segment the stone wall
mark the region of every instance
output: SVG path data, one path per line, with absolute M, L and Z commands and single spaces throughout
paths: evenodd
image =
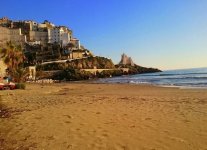
M 4 61 L 0 60 L 0 77 L 4 77 L 6 75 L 6 71 L 7 67 L 6 66 L 3 62 Z

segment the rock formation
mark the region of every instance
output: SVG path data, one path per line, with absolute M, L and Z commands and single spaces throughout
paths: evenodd
M 123 53 L 121 57 L 121 62 L 120 60 L 119 65 L 127 65 L 134 66 L 135 65 L 131 58 L 132 57 L 129 57 L 125 54 Z

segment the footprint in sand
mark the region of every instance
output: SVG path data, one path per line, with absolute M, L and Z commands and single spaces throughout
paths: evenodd
M 73 119 L 73 116 L 69 115 L 62 115 L 70 119 Z
M 69 144 L 67 147 L 67 149 L 73 149 L 73 145 Z
M 128 150 L 127 146 L 126 146 L 119 144 L 114 148 L 117 150 Z
M 66 125 L 67 124 L 73 123 L 70 121 L 65 121 Z
M 145 120 L 152 120 L 152 118 L 145 118 Z
M 102 136 L 103 137 L 107 137 L 110 136 L 106 133 L 103 133 Z
M 52 136 L 47 136 L 46 139 L 49 140 L 55 140 L 55 138 L 52 134 Z

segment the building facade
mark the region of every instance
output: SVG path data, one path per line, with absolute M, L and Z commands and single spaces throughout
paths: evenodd
M 30 20 L 27 20 L 23 22 L 29 27 L 29 31 L 37 31 L 38 29 L 38 23 L 34 21 Z
M 26 20 L 14 21 L 7 19 L 9 18 L 3 17 L 5 18 L 0 19 L 0 45 L 2 45 L 9 41 L 13 42 L 17 44 L 22 44 L 26 43 L 30 45 L 41 45 L 45 46 L 49 44 L 60 45 L 60 47 L 67 49 L 69 43 L 71 43 L 75 46 L 69 50 L 77 50 L 81 49 L 80 41 L 78 39 L 74 38 L 73 39 L 72 30 L 65 26 L 56 26 L 52 23 L 46 20 L 43 23 L 39 24 L 37 22 L 30 20 Z M 80 57 L 82 56 L 78 56 L 76 57 Z
M 44 45 L 48 43 L 48 32 L 36 31 L 30 31 L 29 34 L 30 40 L 28 41 L 33 42 L 39 43 L 43 45 Z
M 0 46 L 7 44 L 5 43 L 9 41 L 10 41 L 18 45 L 21 45 L 27 41 L 26 36 L 22 34 L 21 30 L 20 28 L 16 29 L 14 29 L 3 27 L 0 26 Z
M 48 29 L 48 43 L 57 43 L 64 47 L 65 46 L 71 41 L 72 37 L 72 31 L 70 30 L 66 27 L 54 27 L 56 28 Z
M 0 26 L 5 27 L 10 27 L 11 26 L 11 22 L 13 21 L 9 20 L 9 19 L 10 18 L 4 17 L 0 19 Z
M 77 38 L 72 38 L 70 42 L 75 46 L 74 49 L 81 49 L 80 40 L 76 39 Z
M 41 29 L 47 28 L 48 29 L 54 28 L 56 26 L 54 24 L 46 20 L 42 23 L 40 24 L 38 24 L 38 28 Z

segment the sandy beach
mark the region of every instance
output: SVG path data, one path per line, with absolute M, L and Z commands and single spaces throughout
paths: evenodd
M 0 150 L 25 150 L 29 149 L 46 150 L 64 150 L 68 149 L 81 150 L 207 150 L 207 90 L 189 89 L 167 88 L 142 85 L 116 84 L 101 84 L 79 83 L 62 83 L 60 84 L 43 85 L 37 84 L 27 84 L 27 90 L 10 90 L 0 91 L 0 106 L 1 110 L 0 115 Z

